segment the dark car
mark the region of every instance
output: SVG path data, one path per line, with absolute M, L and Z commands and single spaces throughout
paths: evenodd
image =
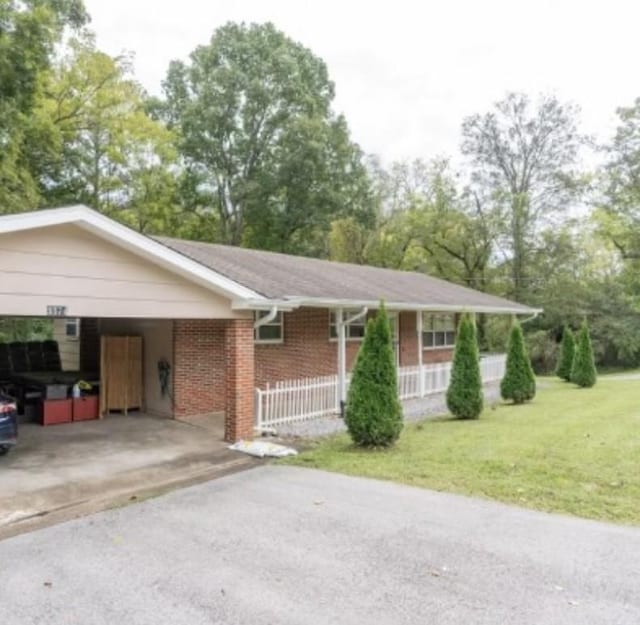
M 17 413 L 15 401 L 5 396 L 0 395 L 0 456 L 6 454 L 17 442 L 17 436 L 18 432 L 17 423 Z

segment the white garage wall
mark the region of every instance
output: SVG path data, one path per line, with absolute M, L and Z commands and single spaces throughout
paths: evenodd
M 79 336 L 73 337 L 67 336 L 66 329 L 67 321 L 74 321 L 65 319 L 55 319 L 53 325 L 53 338 L 58 344 L 62 368 L 65 371 L 78 371 L 80 367 L 79 363 L 80 357 L 80 343 Z

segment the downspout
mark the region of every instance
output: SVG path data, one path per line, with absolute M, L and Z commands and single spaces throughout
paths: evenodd
M 258 318 L 254 323 L 254 330 L 273 321 L 277 315 L 278 311 L 278 306 L 273 306 L 269 311 L 269 312 L 266 316 Z
M 534 314 L 529 317 L 528 317 L 520 322 L 520 325 L 522 325 L 528 322 L 533 320 L 539 316 L 540 312 L 541 311 L 536 311 Z
M 346 336 L 345 327 L 366 315 L 368 311 L 368 307 L 363 307 L 360 311 L 348 319 L 344 320 L 344 310 L 341 308 L 336 311 L 336 323 L 338 338 L 338 392 L 340 417 L 344 419 L 346 402 Z

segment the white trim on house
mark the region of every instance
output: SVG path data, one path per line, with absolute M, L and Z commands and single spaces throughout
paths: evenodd
M 347 386 L 346 359 L 346 328 L 352 323 L 367 315 L 369 309 L 365 306 L 358 311 L 348 310 L 340 308 L 334 312 L 335 314 L 338 344 L 338 393 L 341 409 L 345 404 L 346 400 Z M 352 313 L 350 317 L 345 318 L 345 313 Z
M 274 300 L 265 299 L 255 300 L 248 299 L 244 300 L 235 299 L 232 303 L 232 308 L 238 310 L 250 310 L 271 308 L 269 304 L 276 304 L 279 309 L 290 311 L 303 307 L 339 309 L 340 308 L 361 308 L 378 309 L 380 302 L 376 300 L 327 299 L 323 298 L 303 298 L 293 296 L 289 298 Z M 524 306 L 518 307 L 483 306 L 471 305 L 419 304 L 408 302 L 391 302 L 385 301 L 386 310 L 395 311 L 452 312 L 457 313 L 467 312 L 472 313 L 499 314 L 531 315 L 536 316 L 542 313 L 544 309 L 532 308 Z
M 40 210 L 0 217 L 0 234 L 8 233 L 68 224 L 75 225 L 119 247 L 127 250 L 206 288 L 230 299 L 249 299 L 253 301 L 262 301 L 264 306 L 265 299 L 258 293 L 198 263 L 150 238 L 131 229 L 83 205 L 75 205 L 61 208 Z

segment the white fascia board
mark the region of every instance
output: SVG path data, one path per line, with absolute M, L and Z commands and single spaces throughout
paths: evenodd
M 184 277 L 189 280 L 230 299 L 243 299 L 260 300 L 264 299 L 260 294 L 202 265 L 148 237 L 137 232 L 83 205 L 77 205 L 62 208 L 41 210 L 0 217 L 0 234 L 58 225 L 73 224 L 135 254 Z
M 257 298 L 235 299 L 232 302 L 232 310 L 248 310 L 259 311 L 270 310 L 275 307 L 279 311 L 286 312 L 290 312 L 300 307 L 300 304 L 295 301 L 284 299 L 271 299 L 264 297 Z
M 543 309 L 532 308 L 524 306 L 492 306 L 429 304 L 422 304 L 402 302 L 385 302 L 385 307 L 391 311 L 413 311 L 436 312 L 461 312 L 495 314 L 514 314 L 521 315 L 542 313 Z M 376 309 L 379 305 L 379 300 L 359 300 L 291 297 L 283 300 L 296 307 L 341 308 L 365 308 Z

